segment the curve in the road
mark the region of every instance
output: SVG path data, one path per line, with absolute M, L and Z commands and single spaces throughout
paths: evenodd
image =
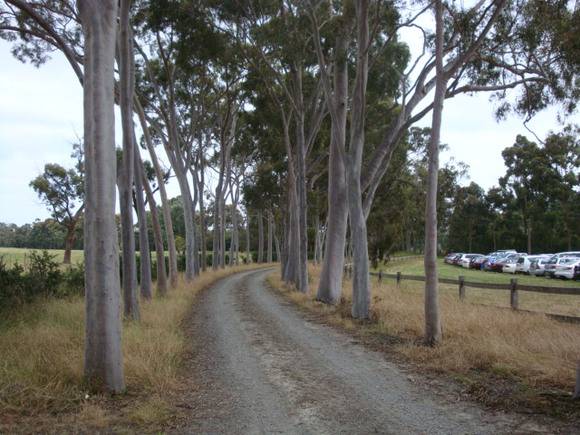
M 201 387 L 192 396 L 194 417 L 189 430 L 196 433 L 326 433 L 330 434 L 405 433 L 445 434 L 527 432 L 522 425 L 522 418 L 486 411 L 472 404 L 446 402 L 416 382 L 410 382 L 405 373 L 381 354 L 354 343 L 352 338 L 330 327 L 310 322 L 290 304 L 267 288 L 265 278 L 272 269 L 240 273 L 223 280 L 202 294 L 195 308 L 193 328 L 195 332 L 193 373 Z

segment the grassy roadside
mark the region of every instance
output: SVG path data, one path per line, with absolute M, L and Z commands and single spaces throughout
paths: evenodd
M 301 294 L 286 287 L 277 272 L 268 276 L 269 284 L 289 299 L 325 322 L 346 330 L 392 355 L 412 364 L 421 370 L 440 376 L 448 376 L 459 382 L 469 395 L 487 404 L 511 409 L 515 407 L 560 417 L 580 419 L 580 407 L 570 398 L 574 385 L 576 360 L 580 359 L 580 326 L 560 323 L 540 314 L 523 313 L 460 302 L 453 296 L 442 293 L 440 301 L 443 321 L 444 341 L 439 347 L 431 348 L 422 345 L 423 327 L 423 295 L 417 288 L 421 283 L 404 283 L 399 290 L 394 283 L 385 282 L 379 285 L 374 279 L 372 285 L 372 321 L 363 323 L 350 319 L 350 282 L 344 282 L 342 302 L 334 308 L 314 301 L 319 278 L 319 269 L 310 268 L 310 294 Z
M 87 395 L 83 385 L 82 374 L 84 327 L 84 300 L 79 297 L 63 300 L 41 300 L 5 315 L 0 321 L 0 432 L 37 432 L 66 430 L 71 432 L 118 428 L 134 428 L 146 427 L 149 432 L 172 417 L 176 410 L 172 407 L 171 399 L 180 386 L 180 367 L 188 346 L 182 323 L 200 291 L 226 276 L 240 271 L 261 267 L 265 265 L 250 265 L 205 272 L 188 286 L 183 282 L 165 298 L 155 298 L 150 302 L 142 302 L 142 319 L 140 323 L 124 323 L 123 346 L 127 393 L 115 397 Z

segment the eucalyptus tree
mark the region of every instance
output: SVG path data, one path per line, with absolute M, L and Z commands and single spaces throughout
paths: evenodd
M 85 53 L 84 64 L 84 106 L 85 188 L 86 202 L 84 239 L 85 247 L 85 298 L 86 302 L 85 341 L 85 376 L 94 388 L 117 392 L 124 391 L 124 382 L 121 341 L 120 293 L 115 213 L 115 177 L 116 167 L 114 107 L 114 65 L 118 10 L 117 1 L 79 0 L 78 5 L 83 29 Z
M 148 300 L 152 298 L 151 256 L 149 249 L 149 239 L 148 222 L 145 204 L 145 199 L 143 193 L 144 189 L 144 184 L 148 185 L 149 181 L 144 174 L 144 168 L 135 136 L 133 139 L 135 146 L 133 154 L 134 176 L 134 182 L 133 199 L 138 218 L 139 232 L 140 276 L 139 283 L 140 293 L 143 298 Z M 164 267 L 162 275 L 159 279 L 163 281 L 161 285 L 165 286 Z
M 316 66 L 309 45 L 303 13 L 288 2 L 281 3 L 272 1 L 258 2 L 253 1 L 242 4 L 226 1 L 217 8 L 219 20 L 216 26 L 231 38 L 238 42 L 237 48 L 244 56 L 250 69 L 255 71 L 281 120 L 288 167 L 286 184 L 288 205 L 290 215 L 287 223 L 285 263 L 283 267 L 283 278 L 304 293 L 308 290 L 308 278 L 307 261 L 308 257 L 307 210 L 308 173 L 318 132 L 326 113 L 322 92 L 316 73 Z
M 445 37 L 444 58 L 443 68 L 448 76 L 448 85 L 444 94 L 446 99 L 462 93 L 483 92 L 498 92 L 503 99 L 506 90 L 521 86 L 522 95 L 513 106 L 519 111 L 533 113 L 554 99 L 564 96 L 573 97 L 574 91 L 567 88 L 573 81 L 573 69 L 560 50 L 549 50 L 554 38 L 550 37 L 550 29 L 543 28 L 540 32 L 532 32 L 533 22 L 523 11 L 536 13 L 530 5 L 534 2 L 509 2 L 499 1 L 479 2 L 470 8 L 448 5 L 450 19 Z M 383 137 L 370 151 L 363 165 L 360 191 L 365 217 L 369 214 L 377 188 L 388 168 L 393 152 L 409 127 L 433 110 L 432 91 L 436 88 L 435 56 L 432 50 L 432 38 L 428 29 L 421 29 L 424 37 L 424 46 L 421 55 L 401 68 L 395 68 L 391 77 L 398 77 L 399 90 L 390 104 L 392 119 L 385 124 Z M 403 18 L 405 11 L 401 9 L 384 22 L 372 26 L 375 35 L 382 35 L 377 42 L 377 51 L 397 60 L 396 52 L 388 53 L 387 48 L 396 38 L 400 30 L 405 27 L 418 28 L 417 19 L 431 8 L 428 4 L 416 14 Z M 323 33 L 326 26 L 330 26 L 337 21 L 327 18 L 328 13 L 335 13 L 334 9 L 319 7 L 319 2 L 309 8 L 314 44 L 322 71 L 329 69 L 323 56 L 327 53 L 328 42 Z M 325 80 L 325 95 L 336 98 L 337 93 L 331 86 L 339 69 L 334 67 L 332 76 Z M 572 18 L 566 10 L 566 5 L 548 5 L 550 10 L 559 8 L 564 21 L 570 22 Z M 330 103 L 331 118 L 338 119 L 332 108 Z M 530 55 L 533 48 L 543 47 L 540 51 Z M 504 114 L 507 106 L 501 106 L 499 112 Z M 381 7 L 378 3 L 372 2 L 371 7 Z M 371 66 L 377 57 L 372 54 Z M 337 201 L 330 203 L 336 208 Z M 376 47 L 370 44 L 369 51 Z M 326 299 L 327 295 L 321 295 L 321 299 Z M 328 214 L 335 215 L 330 209 Z
M 70 264 L 71 260 L 71 251 L 75 242 L 77 225 L 82 216 L 85 207 L 84 198 L 84 169 L 81 145 L 75 145 L 73 156 L 77 158 L 77 163 L 75 167 L 67 170 L 58 164 L 46 164 L 43 173 L 30 182 L 30 185 L 51 211 L 52 218 L 66 229 L 65 241 L 64 245 L 65 249 L 63 263 Z
M 124 313 L 126 318 L 136 320 L 140 318 L 139 301 L 137 294 L 137 279 L 132 199 L 135 167 L 135 151 L 133 117 L 133 104 L 135 76 L 133 53 L 133 33 L 131 29 L 131 0 L 121 0 L 119 11 L 118 61 L 119 71 L 119 102 L 121 110 L 122 134 L 122 158 L 118 173 L 118 183 L 121 218 L 122 248 L 122 282 L 124 301 Z
M 180 125 L 180 121 L 186 123 L 191 120 L 178 115 L 180 95 L 176 93 L 188 78 L 183 72 L 177 68 L 173 58 L 176 54 L 174 45 L 175 41 L 170 38 L 164 41 L 158 32 L 155 47 L 161 58 L 151 61 L 142 49 L 140 51 L 147 73 L 148 85 L 152 87 L 156 102 L 148 107 L 152 113 L 142 115 L 155 132 L 156 139 L 162 143 L 169 161 L 177 179 L 180 189 L 186 234 L 186 267 L 185 276 L 188 281 L 192 281 L 198 268 L 194 216 L 195 206 L 193 202 L 191 187 L 187 177 L 190 164 L 190 155 L 189 150 L 192 144 L 193 136 L 191 130 L 186 126 Z M 154 66 L 158 69 L 159 75 L 155 75 Z
M 171 207 L 165 185 L 169 172 L 165 172 L 162 168 L 155 149 L 155 144 L 151 136 L 151 127 L 148 122 L 142 105 L 137 98 L 135 102 L 135 107 L 143 134 L 143 139 L 150 156 L 159 189 L 164 227 L 167 244 L 169 263 L 169 278 L 171 287 L 175 288 L 178 283 L 177 252 L 176 248 L 172 217 L 171 216 Z M 148 201 L 152 204 L 151 197 Z

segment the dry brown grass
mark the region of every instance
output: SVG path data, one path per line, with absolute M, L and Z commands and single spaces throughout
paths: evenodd
M 580 360 L 580 326 L 558 322 L 540 314 L 525 313 L 457 301 L 457 295 L 442 293 L 440 300 L 444 338 L 442 345 L 432 348 L 421 345 L 424 328 L 424 309 L 421 283 L 403 283 L 399 290 L 394 283 L 385 282 L 380 284 L 372 280 L 372 322 L 367 329 L 375 333 L 398 338 L 393 345 L 395 351 L 431 370 L 463 375 L 475 371 L 498 375 L 503 378 L 517 378 L 532 387 L 558 388 L 571 392 L 574 384 L 576 360 Z M 311 268 L 310 294 L 304 295 L 285 288 L 277 274 L 270 275 L 269 281 L 274 287 L 286 290 L 285 294 L 300 305 L 325 315 L 329 322 L 351 329 L 361 325 L 349 319 L 351 299 L 350 292 L 350 282 L 344 282 L 343 301 L 338 307 L 329 307 L 314 301 L 314 293 L 318 284 L 319 270 Z
M 183 282 L 165 298 L 155 298 L 149 302 L 141 302 L 141 323 L 125 322 L 123 330 L 124 367 L 128 394 L 113 399 L 102 396 L 88 396 L 83 384 L 82 373 L 84 333 L 84 300 L 79 297 L 66 300 L 42 300 L 11 313 L 0 321 L 0 431 L 9 429 L 21 419 L 34 426 L 36 418 L 73 419 L 78 424 L 97 429 L 113 424 L 123 424 L 123 418 L 129 423 L 140 424 L 164 421 L 169 413 L 165 398 L 177 389 L 180 382 L 180 365 L 188 345 L 182 326 L 182 322 L 200 291 L 226 275 L 260 266 L 252 265 L 205 272 L 190 285 Z M 122 414 L 115 408 L 115 399 L 123 409 Z

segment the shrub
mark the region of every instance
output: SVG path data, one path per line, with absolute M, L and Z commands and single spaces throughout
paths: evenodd
M 45 251 L 39 252 L 33 251 L 26 256 L 24 265 L 17 263 L 9 267 L 0 256 L 0 309 L 19 304 L 28 303 L 38 297 L 63 297 L 84 293 L 84 268 L 82 264 L 72 266 L 63 271 L 59 262 L 55 260 L 54 256 Z

